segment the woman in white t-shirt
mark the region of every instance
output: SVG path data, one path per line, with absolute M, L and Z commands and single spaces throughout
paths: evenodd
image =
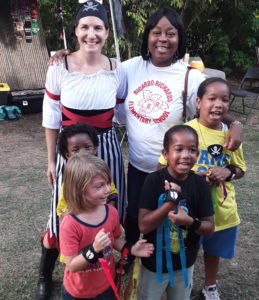
M 158 159 L 162 151 L 164 133 L 174 125 L 183 123 L 183 96 L 185 76 L 189 65 L 182 61 L 186 51 L 186 39 L 184 27 L 182 20 L 178 13 L 172 9 L 162 8 L 150 16 L 145 27 L 141 50 L 141 56 L 127 60 L 122 64 L 127 76 L 128 90 L 127 96 L 123 104 L 116 105 L 115 113 L 116 119 L 121 123 L 126 124 L 129 143 L 129 159 L 127 189 L 128 195 L 126 240 L 133 243 L 139 238 L 138 219 L 138 205 L 141 189 L 147 174 L 156 170 Z M 193 68 L 189 73 L 186 109 L 186 120 L 192 119 L 196 112 L 196 102 L 197 90 L 200 84 L 205 78 L 201 72 Z M 237 149 L 242 139 L 242 126 L 229 116 L 223 121 L 231 127 L 230 134 L 227 139 L 226 147 L 231 150 Z M 61 57 L 69 52 L 64 50 L 56 56 Z M 125 272 L 130 264 L 130 260 L 125 266 Z
M 127 225 L 126 236 L 127 241 L 134 242 L 139 238 L 138 223 L 138 203 L 141 189 L 145 179 L 146 175 L 156 170 L 159 156 L 163 147 L 163 141 L 164 133 L 171 127 L 177 124 L 183 123 L 183 96 L 185 76 L 188 65 L 182 59 L 186 50 L 186 38 L 183 23 L 177 12 L 171 9 L 162 8 L 152 15 L 148 20 L 145 28 L 141 50 L 141 56 L 123 62 L 123 66 L 127 74 L 128 88 L 128 93 L 124 103 L 117 106 L 115 113 L 117 120 L 125 123 L 127 127 L 129 144 L 129 159 L 127 187 L 128 191 Z M 189 74 L 187 99 L 186 108 L 186 120 L 193 119 L 196 112 L 196 105 L 197 89 L 205 77 L 198 69 L 192 69 Z M 242 128 L 237 124 L 233 124 L 230 129 L 235 130 L 234 134 L 241 137 Z M 228 117 L 226 121 L 229 125 L 234 121 L 232 118 Z M 230 139 L 229 146 L 233 147 L 233 139 Z

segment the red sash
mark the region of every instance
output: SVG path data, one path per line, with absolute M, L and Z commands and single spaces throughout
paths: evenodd
M 101 128 L 111 128 L 112 126 L 112 119 L 114 112 L 114 110 L 112 109 L 104 113 L 99 114 L 94 116 L 87 117 L 78 115 L 78 114 L 71 112 L 63 106 L 62 107 L 62 113 L 70 120 L 66 120 L 62 121 L 62 126 L 66 126 L 80 122 L 82 123 L 86 123 L 94 127 Z

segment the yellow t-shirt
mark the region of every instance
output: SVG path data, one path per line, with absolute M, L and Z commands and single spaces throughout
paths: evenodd
M 239 168 L 243 171 L 246 172 L 246 167 L 243 155 L 242 145 L 234 152 L 223 148 L 223 153 L 219 156 L 215 158 L 208 153 L 207 147 L 210 145 L 217 144 L 224 145 L 224 143 L 228 134 L 228 131 L 219 131 L 208 128 L 199 123 L 197 119 L 195 119 L 185 124 L 195 129 L 199 138 L 199 155 L 195 165 L 192 169 L 194 171 L 206 171 L 210 168 L 216 166 L 221 167 L 225 167 L 230 164 Z M 215 215 L 215 231 L 217 231 L 233 227 L 240 223 L 240 219 L 238 215 L 235 197 L 235 190 L 232 182 L 225 181 L 224 183 L 227 191 L 227 196 L 224 201 L 224 195 L 223 186 L 221 183 L 216 189 L 216 197 L 217 199 Z M 163 165 L 168 165 L 162 154 L 159 159 L 159 163 Z
M 57 215 L 60 216 L 66 211 L 67 207 L 67 203 L 64 197 L 63 192 L 63 185 L 62 183 L 61 194 L 57 207 Z M 109 194 L 109 196 L 116 194 L 118 194 L 117 190 L 113 181 L 111 181 L 111 190 Z M 64 255 L 61 254 L 60 257 L 60 262 L 65 263 L 65 259 Z

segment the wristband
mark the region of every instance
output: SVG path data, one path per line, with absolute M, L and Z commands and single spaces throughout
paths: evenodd
M 103 257 L 103 255 L 102 251 L 99 253 L 96 252 L 93 247 L 93 244 L 91 244 L 81 250 L 80 252 L 87 261 L 92 264 L 97 262 L 99 258 Z
M 226 178 L 225 182 L 226 181 L 231 181 L 235 178 L 236 174 L 236 167 L 233 165 L 229 165 L 225 167 L 228 168 L 231 172 L 230 176 Z
M 165 194 L 166 194 L 166 197 L 165 202 L 172 202 L 177 205 L 179 204 L 180 200 L 184 199 L 183 198 L 180 192 L 174 189 L 171 189 L 167 190 Z
M 194 231 L 198 230 L 201 225 L 201 221 L 197 218 L 193 218 L 194 220 L 193 224 L 189 225 L 191 226 L 186 226 L 187 230 L 191 232 L 196 232 Z

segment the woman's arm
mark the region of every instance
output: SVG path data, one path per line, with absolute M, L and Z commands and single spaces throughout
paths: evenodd
M 68 49 L 61 49 L 63 50 L 58 50 L 54 55 L 50 57 L 47 65 L 48 66 L 54 65 L 53 64 L 54 61 L 58 66 L 59 60 L 63 63 L 64 61 L 64 56 L 69 56 L 71 53 L 72 52 Z
M 243 127 L 241 123 L 228 114 L 224 117 L 223 122 L 227 124 L 230 129 L 229 128 L 229 133 L 226 139 L 224 146 L 226 148 L 229 150 L 233 151 L 237 150 L 242 142 L 243 138 Z
M 45 131 L 46 140 L 48 155 L 48 168 L 47 173 L 48 181 L 50 186 L 53 187 L 53 183 L 56 179 L 55 161 L 56 149 L 56 144 L 58 132 L 58 131 L 59 130 L 46 128 Z
M 45 127 L 45 132 L 46 140 L 48 155 L 48 167 L 47 174 L 49 185 L 53 188 L 53 183 L 56 179 L 55 165 L 56 153 L 56 145 L 58 132 L 61 126 L 61 107 L 60 98 L 61 90 L 60 88 L 61 68 L 54 66 L 48 68 L 46 79 L 46 85 L 45 83 L 46 91 L 44 97 L 42 111 L 42 126 Z

